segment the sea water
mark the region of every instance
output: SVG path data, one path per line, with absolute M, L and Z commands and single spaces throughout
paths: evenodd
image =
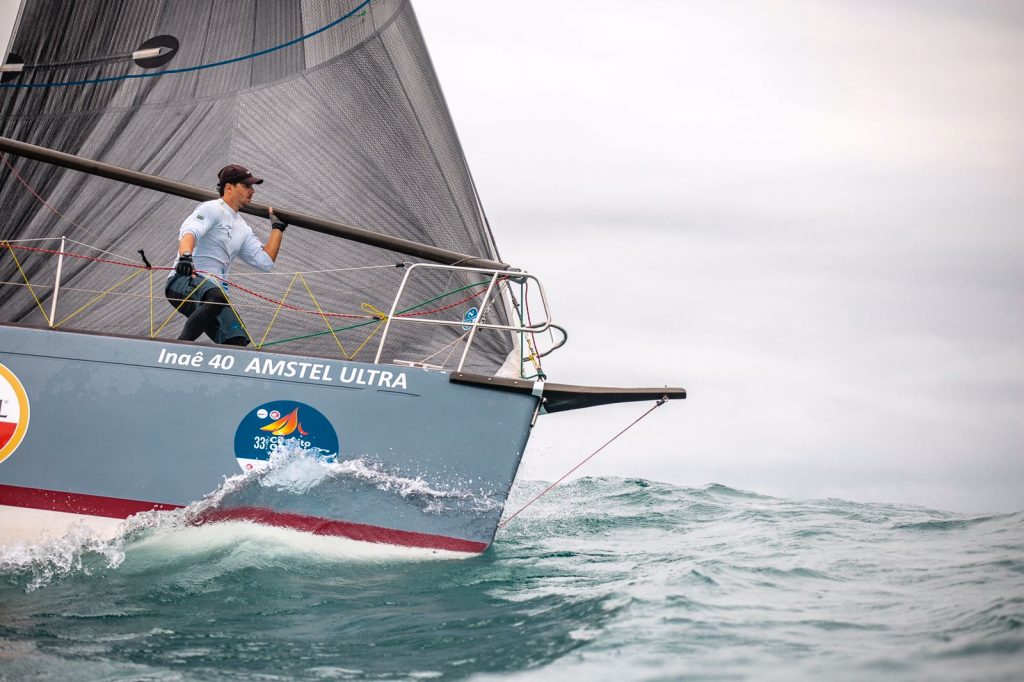
M 775 498 L 718 485 L 683 487 L 637 479 L 583 478 L 556 488 L 502 529 L 488 552 L 469 559 L 411 558 L 296 532 L 241 523 L 191 527 L 178 512 L 148 514 L 132 520 L 114 541 L 100 541 L 83 528 L 50 542 L 14 546 L 0 551 L 0 680 L 422 680 L 426 679 L 517 680 L 1024 680 L 1024 513 L 973 517 L 903 505 Z M 292 462 L 269 475 L 282 482 L 282 494 L 302 494 L 308 463 Z M 398 494 L 443 499 L 445 494 L 410 478 L 379 482 Z M 544 487 L 542 482 L 522 481 L 515 486 L 505 513 L 517 510 Z M 349 463 L 337 475 L 380 476 L 381 472 Z

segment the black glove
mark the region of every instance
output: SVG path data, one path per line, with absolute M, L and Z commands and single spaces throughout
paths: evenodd
M 287 222 L 272 212 L 268 215 L 270 215 L 271 221 L 271 225 L 272 229 L 278 229 L 283 232 L 284 232 L 288 224 Z
M 180 255 L 175 267 L 175 271 L 177 275 L 191 277 L 194 272 L 194 266 L 191 252 L 186 251 Z

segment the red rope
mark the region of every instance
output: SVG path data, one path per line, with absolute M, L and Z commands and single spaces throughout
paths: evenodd
M 90 232 L 80 225 L 66 216 L 50 204 L 33 189 L 22 177 L 14 167 L 7 159 L 6 156 L 0 153 L 0 158 L 22 185 L 45 206 L 54 213 L 84 231 Z
M 7 246 L 10 248 L 15 248 L 20 250 L 44 253 L 56 255 L 66 256 L 115 265 L 140 269 L 147 269 L 145 265 L 112 260 L 78 254 L 56 250 L 12 244 L 8 241 Z M 155 270 L 168 270 L 173 269 L 168 267 L 154 267 Z
M 174 268 L 162 266 L 155 266 L 148 268 L 144 265 L 113 260 L 57 250 L 11 244 L 7 241 L 6 246 L 13 249 L 77 258 L 89 261 L 139 269 L 148 269 L 162 271 L 169 271 Z M 323 312 L 305 309 L 278 301 L 218 276 L 212 275 L 231 287 L 277 306 L 283 307 L 292 311 L 320 316 L 354 319 L 373 319 L 373 316 Z M 395 317 L 411 317 L 427 315 L 443 311 L 457 306 L 481 295 L 481 291 L 449 305 L 425 311 L 399 314 Z M 195 271 L 200 274 L 213 274 L 199 270 Z
M 292 311 L 324 317 L 333 317 L 351 319 L 372 319 L 374 316 L 323 312 L 300 308 L 273 299 L 214 275 L 216 277 L 230 286 L 257 298 Z M 49 249 L 10 244 L 6 242 L 7 247 L 30 251 L 66 256 L 126 267 L 164 271 L 169 271 L 174 268 L 162 266 L 152 267 L 135 263 L 124 262 Z M 4 154 L 0 153 L 0 158 L 24 187 L 45 206 L 57 215 L 83 230 L 89 232 L 53 207 L 24 180 Z M 484 292 L 479 292 L 447 306 L 425 311 L 399 314 L 395 317 L 412 317 L 432 314 L 452 308 L 475 298 Z M 197 270 L 201 274 L 213 274 Z

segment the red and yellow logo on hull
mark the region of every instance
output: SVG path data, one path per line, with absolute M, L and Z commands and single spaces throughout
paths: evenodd
M 26 391 L 20 381 L 9 368 L 0 363 L 0 463 L 17 449 L 23 439 L 29 423 L 29 403 Z

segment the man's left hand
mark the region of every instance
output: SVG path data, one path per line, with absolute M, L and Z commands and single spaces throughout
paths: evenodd
M 186 251 L 180 255 L 175 267 L 176 274 L 180 276 L 191 277 L 194 273 L 194 266 L 191 252 Z

